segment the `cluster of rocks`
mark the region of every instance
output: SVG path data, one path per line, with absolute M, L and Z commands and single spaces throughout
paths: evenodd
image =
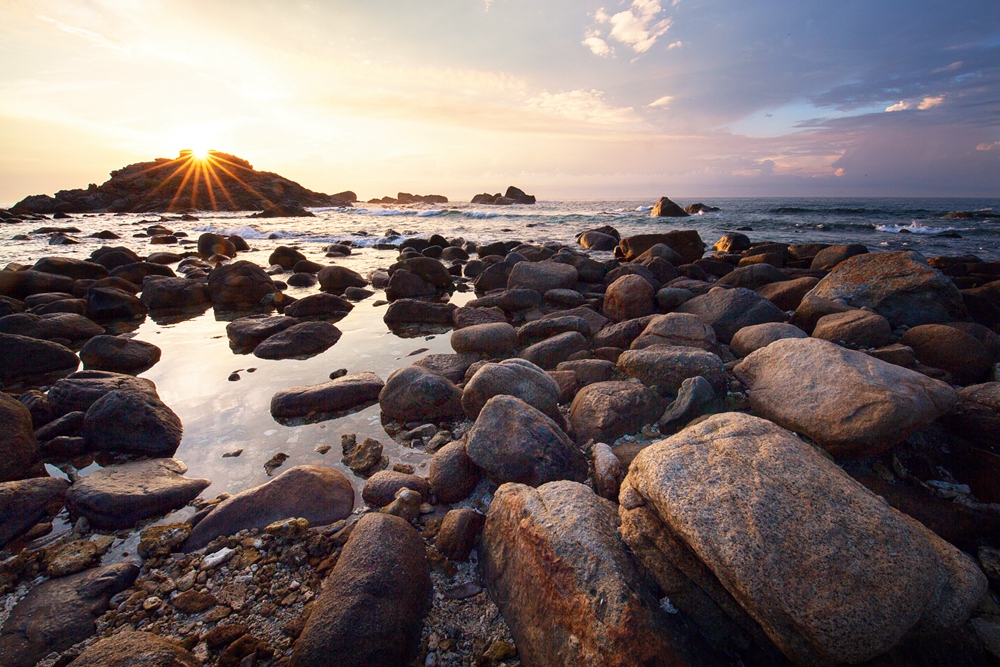
M 160 158 L 153 161 L 133 164 L 112 172 L 109 180 L 101 185 L 91 184 L 88 188 L 58 191 L 55 196 L 37 195 L 26 197 L 12 207 L 11 213 L 49 214 L 95 212 L 156 212 L 198 210 L 261 211 L 280 205 L 300 208 L 304 206 L 349 206 L 358 199 L 353 192 L 347 191 L 332 195 L 314 192 L 293 181 L 274 173 L 257 171 L 244 159 L 218 151 L 210 151 L 206 158 L 200 160 L 189 151 L 181 151 L 176 159 Z
M 696 215 L 713 212 L 718 212 L 720 208 L 700 203 L 694 203 L 682 208 L 667 197 L 661 197 L 652 208 L 650 215 L 653 217 L 687 217 L 691 215 Z
M 430 354 L 384 378 L 366 371 L 275 394 L 270 409 L 276 419 L 324 419 L 378 403 L 388 433 L 432 455 L 427 478 L 385 456 L 381 442 L 344 437 L 343 463 L 364 480 L 358 511 L 350 479 L 330 468 L 295 466 L 254 489 L 206 503 L 184 524 L 156 526 L 142 532 L 140 569 L 89 569 L 108 545 L 100 535 L 81 530 L 43 554 L 23 552 L 7 565 L 6 584 L 11 589 L 41 574 L 54 578 L 24 596 L 0 631 L 0 662 L 57 652 L 81 665 L 130 649 L 134 655 L 164 655 L 160 664 L 994 664 L 1000 658 L 1000 285 L 993 264 L 974 257 L 925 258 L 914 252 L 870 252 L 864 247 L 753 242 L 738 232 L 721 237 L 709 255 L 697 231 L 679 230 L 622 237 L 613 227 L 584 231 L 576 245 L 407 239 L 393 265 L 363 277 L 344 268 L 303 263 L 294 249 L 280 248 L 268 259 L 272 267 L 199 259 L 211 303 L 236 309 L 271 306 L 283 314 L 234 319 L 228 333 L 235 349 L 259 354 L 277 336 L 345 314 L 352 290 L 385 289 L 388 326 L 451 329 L 452 354 Z M 167 457 L 111 467 L 72 483 L 41 479 L 29 492 L 0 486 L 6 516 L 34 516 L 11 534 L 16 538 L 64 502 L 74 515 L 103 530 L 123 529 L 189 502 L 208 481 L 185 478 L 183 464 Z M 61 379 L 47 393 L 12 400 L 9 452 L 30 451 L 34 412 L 63 403 L 47 436 L 79 423 L 84 444 L 111 437 L 109 448 L 129 446 L 129 432 L 148 423 L 122 418 L 122 429 L 87 428 L 87 420 L 124 412 L 164 417 L 154 408 L 155 389 L 133 386 L 135 378 L 96 370 Z M 53 626 L 57 601 L 89 597 L 73 640 L 40 644 L 29 627 Z M 295 301 L 281 294 L 268 273 L 315 274 L 320 293 Z M 475 290 L 463 307 L 446 303 L 452 290 Z M 324 339 L 310 328 L 287 350 Z M 95 396 L 93 404 L 69 405 L 63 397 Z M 92 383 L 70 393 L 59 382 Z M 586 249 L 615 251 L 599 262 Z M 143 291 L 168 277 L 144 278 Z
M 372 204 L 401 205 L 407 205 L 420 203 L 431 204 L 445 204 L 449 202 L 447 196 L 433 194 L 423 195 L 419 195 L 403 192 L 399 192 L 396 197 L 385 196 L 380 198 L 373 198 L 368 200 L 367 203 Z
M 536 199 L 534 195 L 529 195 L 520 189 L 514 186 L 509 186 L 504 194 L 498 193 L 493 194 L 483 193 L 474 196 L 470 203 L 484 205 L 509 205 L 516 204 L 531 205 L 536 203 Z

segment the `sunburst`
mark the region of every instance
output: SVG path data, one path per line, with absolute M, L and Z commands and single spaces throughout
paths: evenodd
M 147 201 L 163 188 L 175 188 L 167 210 L 202 209 L 219 210 L 217 192 L 221 194 L 232 208 L 236 205 L 230 190 L 244 190 L 252 193 L 269 205 L 273 204 L 270 200 L 240 177 L 239 173 L 248 171 L 247 167 L 232 161 L 226 154 L 200 147 L 182 150 L 176 159 L 157 163 L 141 173 L 152 176 L 155 171 L 161 174 L 169 170 L 167 174 L 142 200 Z

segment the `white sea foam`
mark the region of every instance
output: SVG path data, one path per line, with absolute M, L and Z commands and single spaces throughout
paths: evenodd
M 953 227 L 943 228 L 936 228 L 919 225 L 916 221 L 912 221 L 910 225 L 874 225 L 877 231 L 889 233 L 908 233 L 926 235 L 938 235 L 943 233 L 955 231 Z
M 442 209 L 436 209 L 434 210 L 420 211 L 416 213 L 417 217 L 429 217 L 441 215 L 446 212 Z
M 499 213 L 476 211 L 467 211 L 463 213 L 466 217 L 479 218 L 491 218 L 498 217 L 501 215 Z

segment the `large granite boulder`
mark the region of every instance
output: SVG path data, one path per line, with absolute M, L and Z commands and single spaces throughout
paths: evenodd
M 241 492 L 222 501 L 203 519 L 194 528 L 183 546 L 186 551 L 200 549 L 220 535 L 231 535 L 245 529 L 263 528 L 273 522 L 290 518 L 304 518 L 312 525 L 327 525 L 348 517 L 354 508 L 354 491 L 348 479 L 338 471 L 320 466 L 304 465 L 293 467 L 261 485 Z
M 80 349 L 79 355 L 86 370 L 101 370 L 126 374 L 137 374 L 155 365 L 160 360 L 161 352 L 157 346 L 137 339 L 118 336 L 99 335 L 92 338 Z
M 520 262 L 514 266 L 508 278 L 507 289 L 530 289 L 543 293 L 553 289 L 572 289 L 578 281 L 578 272 L 573 266 L 553 261 L 544 261 L 540 262 Z
M 621 491 L 622 537 L 679 609 L 687 613 L 710 634 L 728 623 L 754 638 L 762 632 L 796 664 L 825 665 L 862 663 L 892 649 L 913 629 L 931 633 L 961 626 L 986 591 L 986 578 L 973 561 L 914 520 L 894 510 L 806 443 L 771 422 L 737 412 L 712 417 L 640 452 L 631 465 Z
M 577 393 L 571 405 L 569 417 L 570 431 L 581 446 L 591 439 L 609 444 L 624 435 L 636 433 L 645 425 L 657 422 L 667 405 L 658 393 L 638 382 L 608 381 L 588 385 Z
M 276 419 L 289 419 L 314 415 L 326 415 L 369 405 L 377 402 L 379 394 L 385 383 L 373 372 L 363 372 L 343 376 L 319 385 L 294 387 L 277 392 L 271 399 L 270 408 L 271 415 Z
M 259 358 L 277 360 L 291 358 L 308 358 L 319 354 L 330 348 L 340 339 L 342 332 L 332 324 L 326 321 L 308 321 L 295 324 L 270 336 L 254 348 L 253 354 Z
M 202 280 L 183 278 L 157 277 L 144 281 L 140 298 L 141 303 L 151 312 L 177 311 L 205 307 L 211 303 L 207 286 Z
M 446 378 L 420 366 L 412 365 L 393 372 L 388 378 L 378 398 L 382 412 L 389 417 L 403 422 L 453 417 L 462 415 L 462 390 Z
M 137 632 L 126 630 L 110 637 L 102 639 L 85 650 L 73 661 L 74 667 L 202 667 L 202 662 L 176 642 L 148 632 Z
M 660 197 L 649 214 L 653 217 L 688 217 L 689 214 L 681 207 L 667 197 Z
M 730 347 L 733 353 L 739 357 L 744 357 L 759 349 L 763 348 L 777 340 L 788 338 L 807 338 L 807 334 L 796 326 L 786 323 L 775 322 L 753 325 L 740 329 L 733 337 L 730 343 Z
M 607 287 L 603 304 L 603 315 L 614 322 L 620 322 L 643 317 L 655 313 L 655 290 L 653 285 L 643 277 L 633 274 L 629 274 L 619 277 Z
M 55 416 L 60 416 L 73 412 L 85 412 L 99 399 L 110 392 L 118 390 L 129 390 L 142 392 L 157 397 L 156 386 L 151 380 L 113 372 L 88 370 L 76 372 L 55 382 L 49 390 L 47 397 Z
M 61 652 L 90 637 L 96 632 L 96 621 L 107 609 L 112 596 L 128 588 L 139 575 L 139 566 L 121 563 L 47 581 L 34 588 L 14 608 L 0 631 L 0 663 L 6 667 L 34 667 L 37 662 L 52 652 Z
M 78 368 L 80 360 L 71 350 L 57 343 L 13 334 L 0 333 L 0 382 L 13 384 L 18 381 L 45 375 L 70 374 Z
M 30 529 L 39 521 L 46 516 L 50 505 L 60 503 L 64 500 L 67 489 L 70 485 L 69 481 L 61 478 L 41 477 L 0 483 L 0 548 L 4 548 L 12 541 Z
M 131 389 L 120 389 L 104 394 L 87 409 L 83 427 L 83 434 L 89 448 L 93 450 L 157 456 L 170 456 L 175 452 L 182 439 L 183 427 L 179 417 L 153 393 Z
M 26 478 L 30 475 L 31 471 L 39 462 L 39 449 L 35 438 L 31 412 L 21 402 L 5 393 L 0 392 L 0 482 L 8 482 Z
M 652 387 L 658 387 L 662 394 L 676 395 L 683 381 L 691 377 L 702 376 L 710 383 L 717 394 L 725 396 L 728 381 L 724 365 L 720 357 L 703 349 L 690 347 L 657 345 L 643 349 L 626 351 L 619 356 L 617 366 L 629 376 L 638 379 L 646 385 Z
M 594 494 L 588 487 L 572 481 L 557 481 L 535 488 L 519 484 L 505 484 L 496 492 L 486 520 L 480 551 L 486 585 L 509 627 L 523 665 L 575 667 L 579 665 L 625 666 L 656 665 L 724 665 L 723 661 L 675 614 L 670 614 L 659 605 L 658 594 L 618 536 L 619 521 L 615 504 Z
M 470 459 L 497 483 L 514 482 L 536 486 L 553 480 L 568 479 L 580 481 L 586 478 L 587 464 L 581 451 L 554 421 L 523 401 L 512 396 L 498 395 L 490 399 L 483 408 L 468 436 L 467 452 Z
M 634 235 L 621 239 L 617 252 L 621 252 L 622 256 L 629 261 L 636 258 L 657 244 L 665 244 L 678 253 L 686 263 L 692 263 L 703 257 L 705 245 L 697 231 L 693 230 L 674 230 L 669 232 Z
M 107 530 L 118 530 L 128 528 L 145 519 L 160 516 L 186 505 L 211 484 L 211 480 L 185 477 L 187 466 L 177 459 L 163 458 L 123 464 L 100 469 L 75 482 L 66 493 L 66 504 L 72 516 L 85 516 L 95 528 Z
M 901 325 L 912 327 L 924 324 L 945 322 L 966 317 L 966 311 L 961 294 L 951 280 L 939 271 L 930 267 L 919 253 L 908 251 L 863 253 L 849 258 L 842 262 L 811 291 L 810 295 L 833 300 L 841 299 L 854 308 L 869 307 L 887 319 L 895 327 Z
M 840 313 L 833 313 L 819 318 L 812 333 L 813 337 L 831 341 L 854 348 L 878 348 L 889 344 L 893 341 L 891 324 L 885 318 L 878 314 L 864 309 L 856 309 Z
M 639 336 L 634 338 L 629 345 L 619 345 L 618 347 L 630 347 L 634 350 L 659 345 L 694 347 L 713 352 L 717 351 L 718 344 L 714 329 L 700 320 L 697 316 L 687 313 L 671 313 L 663 315 L 657 315 L 652 317 Z
M 736 287 L 731 289 L 715 288 L 682 304 L 677 308 L 677 312 L 695 314 L 704 323 L 713 328 L 719 341 L 728 344 L 736 333 L 744 327 L 769 322 L 783 322 L 786 318 L 785 313 L 768 300 L 745 288 Z
M 224 310 L 247 310 L 259 307 L 263 299 L 277 290 L 270 276 L 260 267 L 249 261 L 242 260 L 213 269 L 209 275 L 208 290 L 212 303 L 218 308 Z
M 958 384 L 967 385 L 985 380 L 993 364 L 993 357 L 984 345 L 972 335 L 953 327 L 936 324 L 928 324 L 914 327 L 905 332 L 899 342 L 913 349 L 917 359 L 922 364 L 947 371 Z
M 429 609 L 432 586 L 424 545 L 419 533 L 403 519 L 380 513 L 364 515 L 356 524 L 335 566 L 328 577 L 293 651 L 291 667 L 326 667 L 334 664 L 340 667 L 398 667 L 409 664 L 417 656 L 424 616 Z
M 957 401 L 957 395 L 950 386 L 911 370 L 882 361 L 861 352 L 851 351 L 818 338 L 778 340 L 746 357 L 733 372 L 746 386 L 753 413 L 809 437 L 836 456 L 865 456 L 880 453 L 906 438 L 909 433 L 930 423 L 948 411 Z
M 521 359 L 509 359 L 498 363 L 487 363 L 479 368 L 463 389 L 462 405 L 466 415 L 471 419 L 476 419 L 485 404 L 493 397 L 499 395 L 515 396 L 550 417 L 559 424 L 564 421 L 558 407 L 560 392 L 559 386 L 548 373 L 529 361 Z

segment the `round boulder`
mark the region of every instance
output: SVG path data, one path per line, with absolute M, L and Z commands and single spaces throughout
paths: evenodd
M 915 327 L 905 332 L 900 341 L 904 345 L 912 348 L 919 362 L 925 365 L 944 370 L 951 374 L 957 383 L 964 385 L 983 381 L 991 368 L 992 357 L 983 344 L 970 334 L 955 328 L 944 325 L 928 324 Z
M 118 336 L 100 335 L 92 337 L 81 349 L 79 354 L 86 370 L 101 370 L 127 374 L 137 374 L 155 365 L 160 360 L 161 352 L 157 346 L 143 341 Z

